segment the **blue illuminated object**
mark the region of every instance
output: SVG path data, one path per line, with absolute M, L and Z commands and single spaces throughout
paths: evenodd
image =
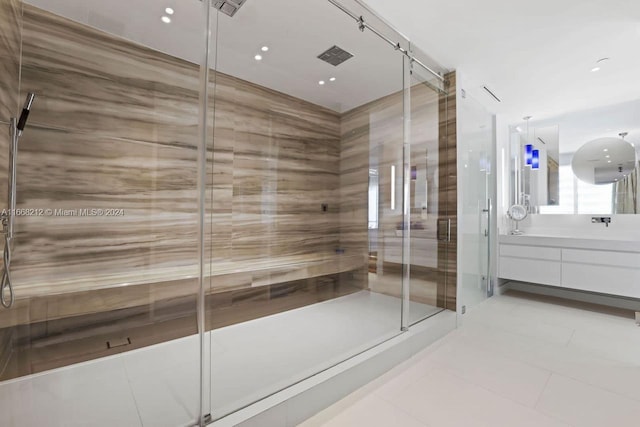
M 532 153 L 532 159 L 531 166 L 532 164 L 532 169 L 539 169 L 540 164 L 539 160 L 539 150 L 533 150 Z
M 526 165 L 531 165 L 532 163 L 533 150 L 533 146 L 532 144 L 528 144 L 526 145 L 525 146 L 525 157 Z

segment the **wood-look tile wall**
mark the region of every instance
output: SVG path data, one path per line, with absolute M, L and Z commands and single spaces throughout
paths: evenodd
M 375 240 L 375 247 L 378 278 L 368 284 L 375 291 L 401 297 L 401 278 L 402 270 L 399 265 L 384 265 L 390 250 L 401 254 L 401 240 L 397 236 L 404 220 L 403 215 L 403 93 L 399 92 L 359 107 L 344 114 L 342 121 L 341 168 L 340 175 L 340 246 L 353 253 L 368 254 L 370 239 Z M 414 82 L 411 89 L 411 163 L 413 167 L 426 168 L 428 151 L 438 152 L 434 163 L 430 160 L 430 176 L 439 178 L 431 181 L 430 203 L 426 215 L 412 204 L 410 217 L 411 223 L 421 223 L 420 238 L 411 239 L 411 250 L 417 253 L 429 238 L 435 242 L 436 236 L 435 230 L 437 219 L 445 212 L 455 212 L 455 196 L 453 206 L 444 206 L 450 202 L 450 197 L 443 197 L 449 190 L 452 183 L 447 180 L 443 187 L 443 180 L 450 169 L 455 167 L 455 145 L 451 152 L 443 151 L 441 145 L 449 139 L 444 136 L 448 130 L 444 119 L 446 111 L 441 109 L 441 100 L 436 92 L 424 84 Z M 446 287 L 447 280 L 445 267 L 451 269 L 452 265 L 448 263 L 431 269 L 412 264 L 410 296 L 412 300 L 444 307 L 445 301 L 436 299 L 437 289 Z M 379 178 L 379 228 L 372 234 L 366 227 L 368 220 L 368 182 L 370 168 L 378 169 Z M 395 165 L 395 209 L 391 209 L 391 165 Z M 450 260 L 446 248 L 442 246 L 434 257 Z M 454 154 L 452 167 L 450 156 Z
M 393 231 L 402 219 L 402 210 L 401 206 L 402 196 L 401 186 L 396 185 L 396 208 L 391 210 L 391 164 L 396 166 L 396 183 L 402 183 L 403 107 L 401 91 L 356 108 L 344 114 L 342 120 L 342 142 L 340 154 L 340 245 L 346 252 L 367 255 L 369 250 L 368 215 L 369 168 L 377 169 L 379 174 L 379 222 L 380 226 L 379 233 L 389 230 Z
M 14 285 L 19 296 L 31 287 L 46 288 L 52 293 L 68 291 L 78 288 L 144 281 L 146 275 L 164 271 L 166 280 L 194 273 L 197 237 L 196 180 L 198 92 L 198 68 L 186 63 L 25 4 L 24 15 L 21 92 L 33 91 L 37 95 L 28 126 L 21 140 L 18 167 L 18 207 L 33 209 L 124 209 L 124 216 L 19 216 L 16 221 L 17 235 L 13 265 Z
M 90 340 L 89 346 L 103 343 L 89 332 L 111 323 L 111 330 L 133 328 L 141 338 L 136 347 L 194 333 L 197 253 L 197 174 L 199 67 L 30 6 L 24 5 L 21 94 L 3 78 L 0 84 L 0 122 L 15 114 L 27 90 L 38 94 L 28 126 L 21 141 L 18 169 L 18 207 L 32 209 L 124 209 L 124 216 L 59 216 L 47 214 L 18 217 L 12 279 L 19 298 L 14 309 L 0 311 L 0 344 L 6 341 L 27 343 L 20 351 L 32 352 L 31 339 L 48 340 L 48 332 L 64 328 L 72 340 Z M 369 169 L 373 158 L 380 173 L 380 233 L 394 234 L 402 220 L 402 166 L 403 108 L 401 91 L 343 114 L 217 72 L 210 83 L 211 111 L 208 147 L 206 241 L 212 290 L 210 312 L 226 311 L 226 317 L 207 317 L 211 328 L 342 295 L 367 285 Z M 0 71 L 17 81 L 19 74 L 19 0 L 0 0 Z M 57 339 L 53 360 L 42 347 L 35 359 L 13 371 L 16 376 L 105 354 L 67 350 L 65 337 Z M 0 200 L 6 199 L 7 140 L 0 131 Z M 396 209 L 390 209 L 390 165 L 396 164 Z M 377 291 L 399 296 L 398 279 L 371 287 Z M 158 331 L 155 320 L 178 319 L 174 330 Z M 415 92 L 419 104 L 433 102 L 433 92 Z M 433 113 L 423 121 L 413 116 L 413 127 L 423 130 Z M 455 122 L 440 123 L 440 133 L 455 129 Z M 438 195 L 448 201 L 452 187 L 448 184 Z M 18 338 L 4 334 L 17 329 Z
M 277 259 L 334 254 L 338 244 L 337 214 L 338 210 L 337 195 L 339 178 L 340 114 L 312 104 L 218 72 L 212 93 L 216 98 L 212 181 L 213 187 L 212 221 L 214 241 L 212 257 L 214 261 L 236 261 L 249 262 L 267 258 Z M 327 204 L 327 212 L 323 211 L 322 204 Z
M 199 79 L 197 66 L 26 5 L 24 11 L 21 94 L 9 98 L 4 89 L 0 95 L 16 104 L 28 90 L 36 93 L 38 97 L 20 147 L 18 183 L 18 207 L 36 209 L 124 209 L 124 216 L 92 217 L 41 215 L 18 217 L 13 276 L 17 294 L 46 296 L 29 302 L 19 300 L 10 320 L 0 315 L 0 327 L 133 307 L 192 294 L 195 288 L 197 233 L 197 130 Z M 208 158 L 206 244 L 213 291 L 227 291 L 350 272 L 349 282 L 367 286 L 366 264 L 369 253 L 367 222 L 368 175 L 372 157 L 381 172 L 380 209 L 381 231 L 394 234 L 402 220 L 401 197 L 402 149 L 402 96 L 401 91 L 341 115 L 298 99 L 217 72 L 210 88 L 212 110 Z M 395 163 L 397 207 L 390 210 L 391 182 L 389 168 Z M 16 11 L 17 0 L 0 0 L 2 5 Z M 15 35 L 0 37 L 0 42 L 17 39 Z M 414 128 L 425 125 L 414 117 Z M 7 163 L 0 157 L 0 169 Z
M 35 286 L 56 293 L 135 282 L 166 281 L 194 276 L 197 257 L 197 130 L 199 79 L 197 66 L 29 6 L 25 6 L 22 78 L 22 92 L 33 91 L 38 97 L 20 147 L 18 186 L 18 207 L 25 208 L 58 209 L 109 208 L 124 209 L 124 217 L 30 216 L 17 218 L 18 237 L 14 257 L 14 283 L 19 293 Z M 337 193 L 339 174 L 340 116 L 332 111 L 217 72 L 211 94 L 215 92 L 215 142 L 210 147 L 208 219 L 212 264 L 234 269 L 229 263 L 274 259 L 274 264 L 305 260 L 305 255 L 333 254 L 338 244 Z M 329 203 L 328 212 L 322 212 L 322 203 Z
M 15 117 L 18 112 L 18 94 L 20 79 L 20 58 L 21 14 L 22 4 L 21 0 L 0 0 L 0 132 L 0 209 L 5 208 L 7 203 L 7 188 L 6 184 L 8 168 L 9 130 L 8 124 L 11 117 Z
M 440 162 L 439 213 L 438 218 L 451 221 L 450 241 L 438 241 L 438 306 L 455 311 L 457 298 L 457 232 L 458 228 L 457 207 L 457 127 L 456 100 L 456 75 L 454 71 L 445 75 L 447 94 L 440 95 L 439 102 L 439 152 Z

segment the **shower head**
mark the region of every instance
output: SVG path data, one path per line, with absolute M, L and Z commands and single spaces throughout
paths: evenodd
M 338 66 L 347 60 L 353 57 L 354 55 L 335 45 L 316 57 L 334 66 Z
M 16 127 L 18 131 L 18 136 L 21 136 L 23 132 L 26 125 L 31 108 L 35 98 L 35 94 L 30 92 L 27 95 L 24 106 Z

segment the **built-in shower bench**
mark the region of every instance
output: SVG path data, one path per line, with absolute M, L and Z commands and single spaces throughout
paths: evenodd
M 198 294 L 197 270 L 195 266 L 158 268 L 138 275 L 104 275 L 97 277 L 58 281 L 51 280 L 42 285 L 16 286 L 16 305 L 10 310 L 0 310 L 0 328 L 16 325 L 79 315 L 116 310 L 147 304 L 156 301 Z M 235 262 L 220 262 L 205 266 L 205 293 L 210 294 L 261 287 L 347 272 L 366 267 L 368 257 L 361 255 L 312 254 Z
M 197 333 L 196 311 L 199 286 L 194 265 L 186 267 L 157 269 L 138 276 L 103 276 L 98 278 L 59 282 L 49 281 L 43 286 L 16 287 L 16 301 L 13 309 L 0 311 L 0 342 L 4 351 L 0 355 L 0 366 L 8 366 L 0 375 L 1 380 L 84 361 Z M 213 329 L 334 298 L 360 290 L 364 286 L 368 260 L 365 255 L 314 254 L 243 262 L 216 263 L 206 268 L 205 284 L 206 329 Z M 130 342 L 122 347 L 109 348 L 108 341 Z M 11 360 L 29 361 L 18 366 L 10 364 Z

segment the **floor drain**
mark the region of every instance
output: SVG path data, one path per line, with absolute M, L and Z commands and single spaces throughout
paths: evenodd
M 128 336 L 127 338 L 120 339 L 110 340 L 106 342 L 108 350 L 113 348 L 126 346 L 131 344 L 131 340 Z

